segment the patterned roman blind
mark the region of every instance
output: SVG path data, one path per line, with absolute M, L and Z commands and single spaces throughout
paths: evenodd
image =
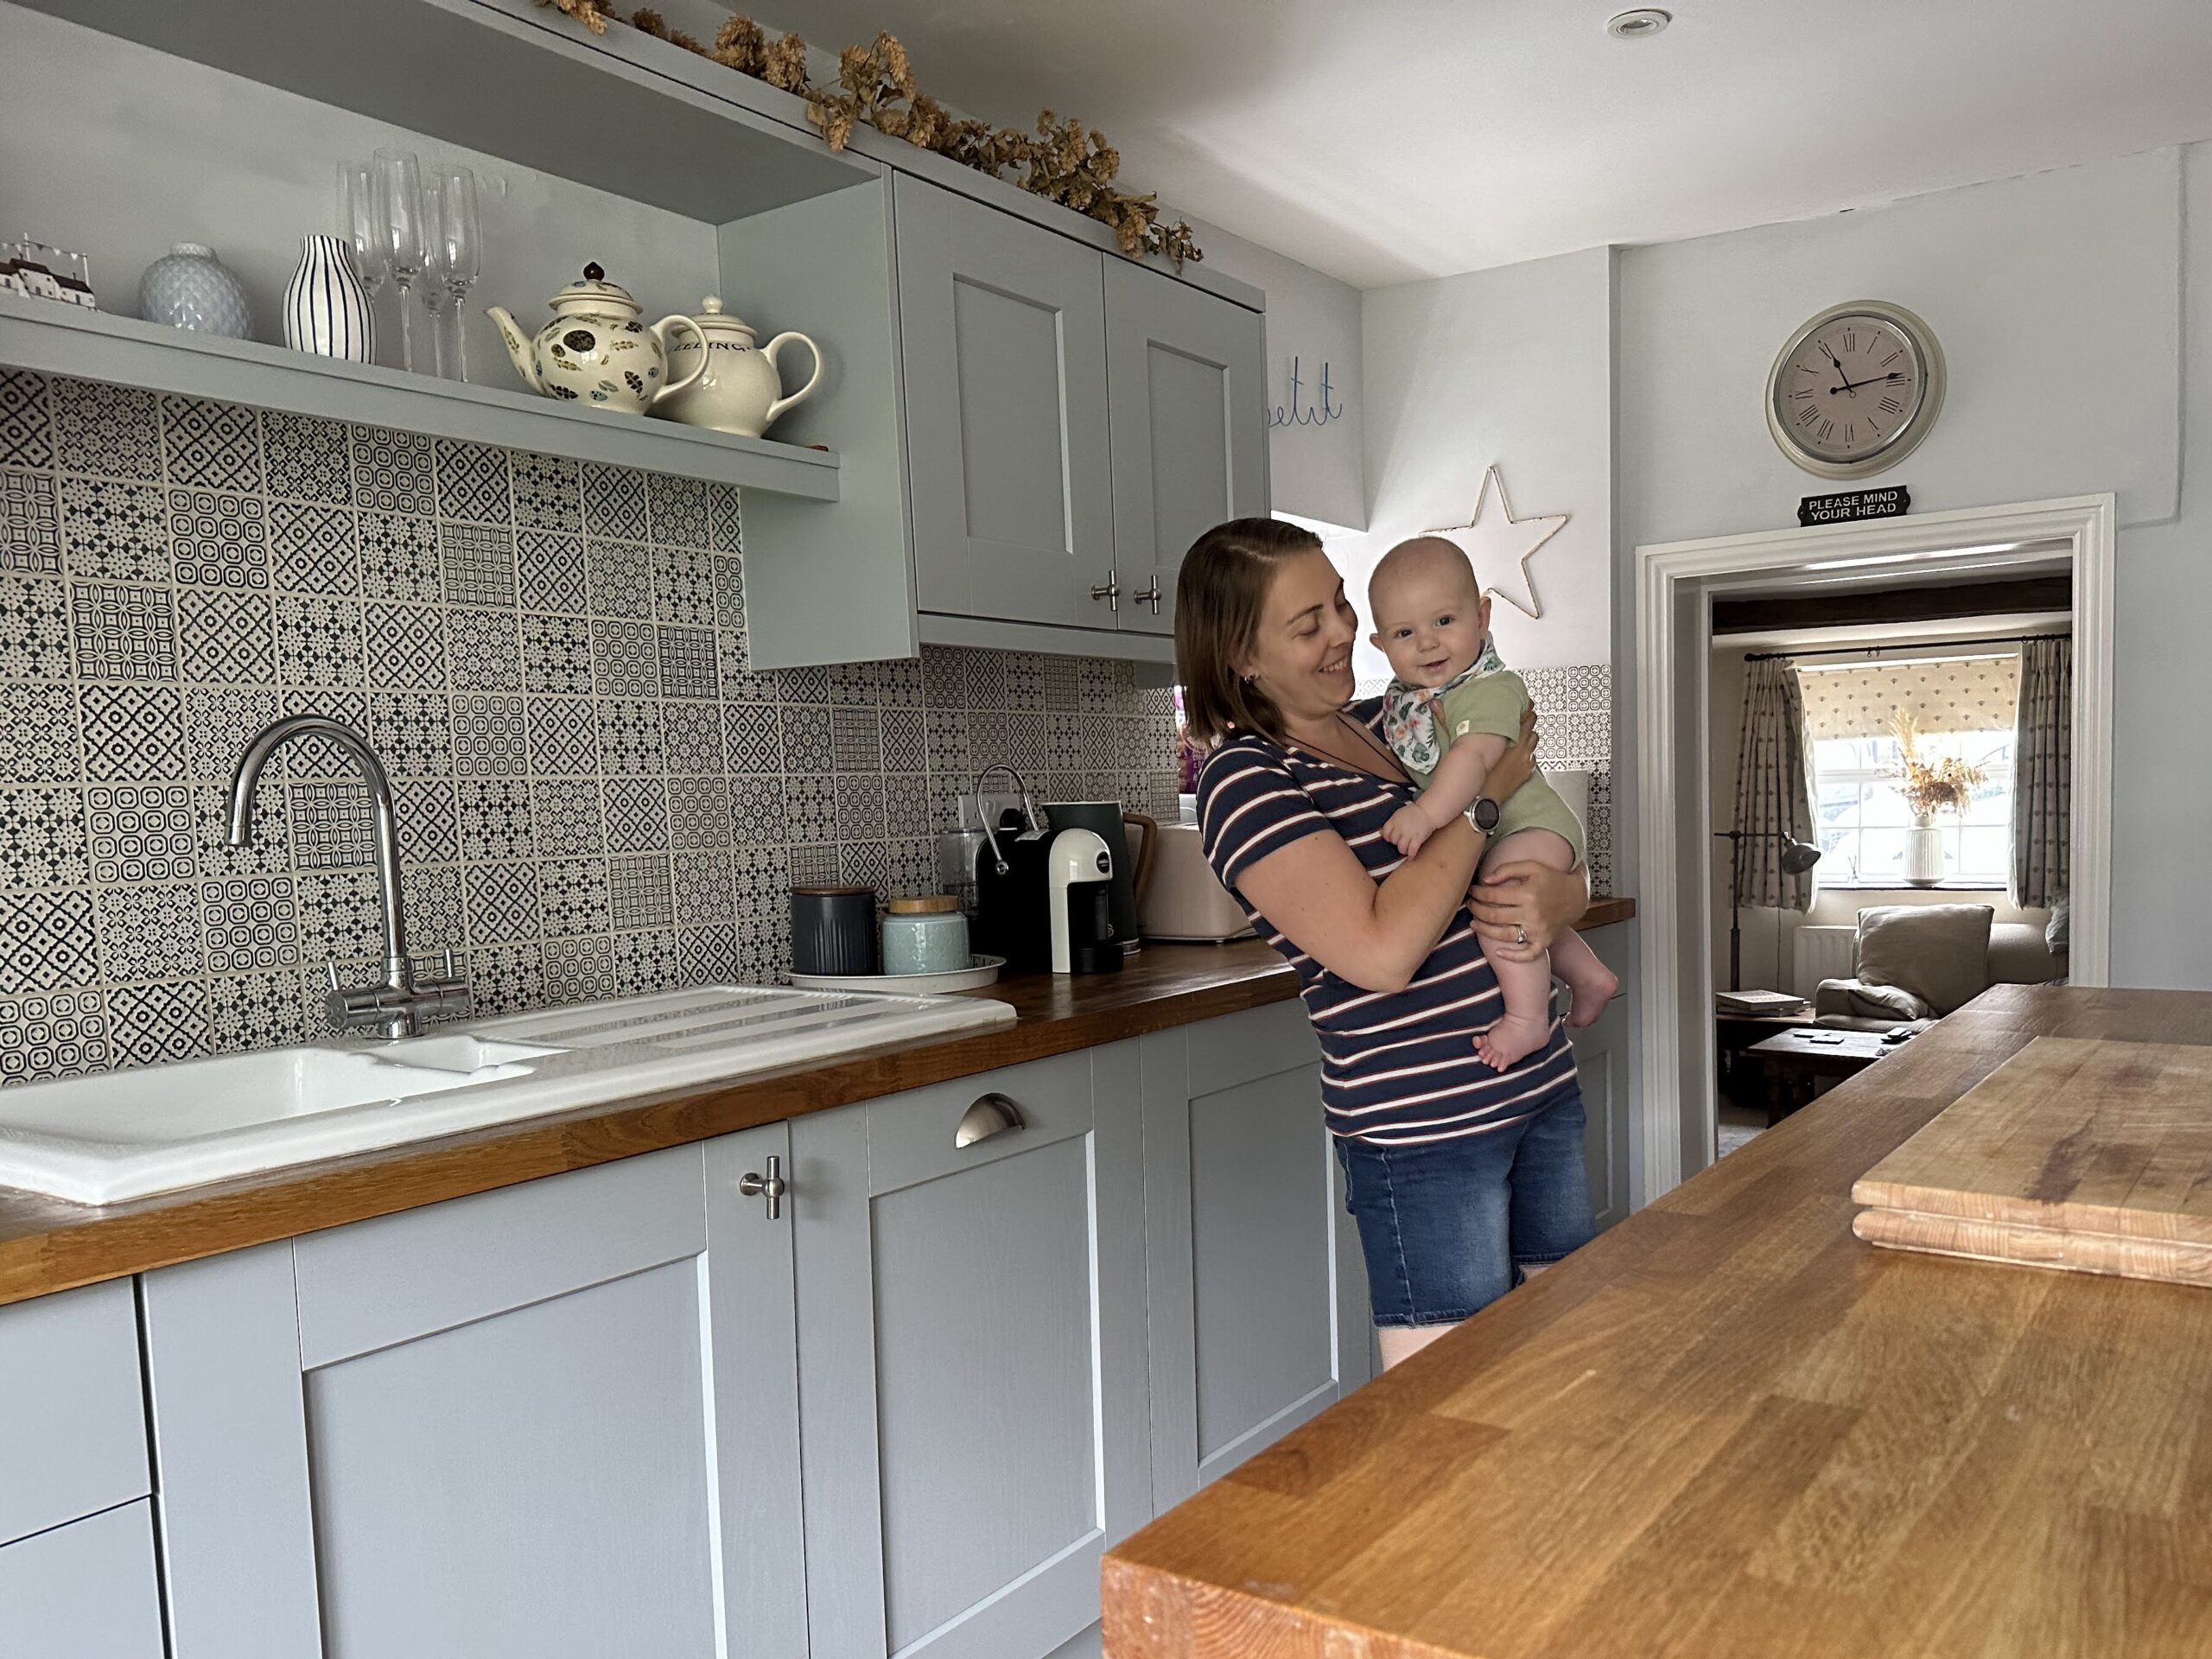
M 1815 740 L 1885 736 L 1900 709 L 1911 714 L 1920 731 L 1932 734 L 2011 729 L 2014 722 L 2020 675 L 2019 658 L 2010 651 L 2004 656 L 1923 662 L 1890 660 L 1840 667 L 1800 663 L 1799 676 L 1810 736 Z

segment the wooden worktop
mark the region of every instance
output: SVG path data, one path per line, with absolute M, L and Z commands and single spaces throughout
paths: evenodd
M 1121 974 L 1072 978 L 1021 976 L 976 994 L 1013 1003 L 1020 1017 L 1012 1026 L 858 1052 L 849 1058 L 641 1096 L 116 1205 L 91 1208 L 0 1186 L 0 1304 L 528 1180 L 1289 999 L 1297 994 L 1294 975 L 1274 950 L 1255 941 L 1211 946 L 1149 945 Z M 1630 918 L 1632 899 L 1598 899 L 1583 923 L 1586 930 Z
M 2037 1034 L 2212 1046 L 2212 995 L 2001 986 L 1686 1184 L 1126 1541 L 1105 1564 L 1106 1648 L 1110 1659 L 1192 1659 L 1262 1653 L 1272 1659 L 1571 1659 L 2107 1656 L 2212 1653 L 2212 1291 L 1878 1250 L 1852 1236 L 1853 1180 Z

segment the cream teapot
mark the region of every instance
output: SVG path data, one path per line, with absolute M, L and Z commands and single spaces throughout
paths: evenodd
M 668 344 L 671 386 L 651 413 L 702 428 L 757 438 L 781 415 L 810 396 L 823 377 L 821 350 L 805 334 L 787 331 L 757 346 L 753 330 L 736 316 L 724 313 L 721 299 L 709 295 L 702 301 L 701 315 L 686 319 L 701 344 L 688 339 L 674 339 Z M 776 354 L 792 341 L 805 346 L 813 359 L 813 374 L 798 391 L 784 396 Z
M 627 413 L 645 413 L 657 403 L 684 391 L 702 373 L 705 352 L 694 346 L 688 354 L 702 360 L 671 376 L 669 334 L 686 331 L 703 343 L 698 327 L 690 318 L 674 315 L 648 327 L 639 320 L 642 308 L 625 289 L 605 280 L 604 270 L 595 263 L 585 266 L 582 279 L 562 289 L 550 301 L 555 316 L 533 336 L 526 335 L 508 312 L 494 305 L 486 313 L 498 327 L 519 375 L 531 389 L 549 397 L 592 404 Z

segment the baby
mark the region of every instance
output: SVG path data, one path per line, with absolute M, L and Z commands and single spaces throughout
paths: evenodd
M 1521 677 L 1505 668 L 1490 639 L 1491 601 L 1482 594 L 1465 551 L 1449 540 L 1427 536 L 1404 542 L 1386 553 L 1371 577 L 1369 598 L 1377 631 L 1370 639 L 1389 658 L 1395 676 L 1384 702 L 1384 735 L 1423 793 L 1388 821 L 1382 833 L 1406 856 L 1480 798 L 1488 772 L 1518 736 L 1530 698 Z M 1555 972 L 1573 993 L 1567 1025 L 1587 1027 L 1618 991 L 1618 981 L 1578 935 L 1568 932 L 1555 940 L 1549 956 L 1522 963 L 1493 960 L 1506 1011 L 1476 1042 L 1480 1058 L 1502 1072 L 1541 1046 L 1550 1031 L 1551 982 Z M 1501 814 L 1481 863 L 1484 873 L 1514 861 L 1533 861 L 1565 872 L 1580 868 L 1586 855 L 1581 827 L 1563 800 L 1539 773 L 1500 804 Z

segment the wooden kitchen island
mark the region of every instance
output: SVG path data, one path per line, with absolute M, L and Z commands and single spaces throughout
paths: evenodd
M 1106 1650 L 1112 1659 L 1382 1659 L 1385 1656 L 1587 1659 L 2117 1656 L 2212 1655 L 2212 1290 L 1881 1251 L 1852 1236 L 1852 1181 L 2037 1035 L 2212 1045 L 2212 995 L 2002 986 L 1610 1231 L 1585 1250 L 1127 1539 L 1104 1566 Z

